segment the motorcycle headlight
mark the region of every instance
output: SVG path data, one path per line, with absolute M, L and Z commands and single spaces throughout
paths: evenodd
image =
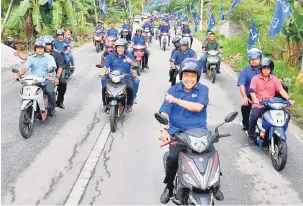
M 187 137 L 187 141 L 191 148 L 197 152 L 200 153 L 204 151 L 207 147 L 209 143 L 208 139 L 208 135 L 203 136 L 201 137 L 197 137 L 189 135 Z
M 111 78 L 111 80 L 115 83 L 119 83 L 121 80 L 121 76 L 116 76 L 112 75 Z
M 284 108 L 284 104 L 282 103 L 273 103 L 269 104 L 269 106 L 275 109 L 280 109 Z
M 218 58 L 217 57 L 213 57 L 211 56 L 207 58 L 207 61 L 212 62 L 217 62 L 218 60 Z

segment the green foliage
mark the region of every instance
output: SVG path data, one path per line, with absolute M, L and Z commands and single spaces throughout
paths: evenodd
M 57 1 L 55 2 L 53 2 L 53 8 L 52 13 L 53 17 L 52 24 L 52 28 L 56 29 L 61 27 L 62 19 L 62 6 L 61 2 Z

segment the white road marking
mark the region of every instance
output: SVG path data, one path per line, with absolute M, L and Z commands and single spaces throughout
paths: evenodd
M 93 171 L 98 161 L 106 142 L 110 133 L 110 127 L 109 123 L 106 123 L 94 146 L 88 158 L 85 163 L 85 164 L 78 177 L 72 189 L 71 193 L 70 193 L 66 202 L 65 205 L 78 205 L 81 198 L 89 181 Z

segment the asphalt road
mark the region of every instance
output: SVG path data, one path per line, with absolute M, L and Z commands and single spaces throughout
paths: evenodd
M 128 114 L 119 122 L 117 132 L 108 135 L 107 130 L 109 119 L 107 115 L 101 112 L 101 99 L 98 75 L 99 70 L 93 66 L 99 63 L 99 54 L 96 53 L 92 44 L 85 45 L 75 53 L 76 67 L 75 75 L 69 80 L 65 103 L 66 110 L 57 109 L 56 117 L 47 120 L 36 125 L 33 136 L 26 140 L 21 137 L 18 127 L 18 122 L 20 111 L 19 95 L 20 83 L 8 84 L 13 73 L 7 70 L 2 71 L 2 77 L 1 150 L 1 190 L 2 204 L 64 204 L 72 197 L 78 197 L 80 204 L 160 204 L 159 198 L 165 186 L 162 182 L 164 177 L 164 171 L 162 163 L 162 155 L 169 148 L 160 148 L 159 133 L 159 123 L 154 119 L 153 114 L 158 111 L 169 85 L 168 78 L 169 58 L 173 45 L 165 52 L 159 48 L 158 42 L 153 42 L 151 48 L 150 69 L 143 72 L 140 77 L 141 82 L 138 95 L 138 104 L 134 105 L 132 113 Z M 290 125 L 288 135 L 288 161 L 284 170 L 280 172 L 274 171 L 268 154 L 248 145 L 246 135 L 240 130 L 239 119 L 222 127 L 221 131 L 232 132 L 233 136 L 220 140 L 216 147 L 219 152 L 223 175 L 221 185 L 225 200 L 216 204 L 303 204 L 303 160 L 303 132 L 293 125 Z M 221 123 L 228 114 L 233 111 L 239 111 L 241 100 L 236 83 L 236 74 L 224 63 L 217 81 L 214 85 L 203 75 L 201 82 L 210 88 L 210 104 L 208 108 L 208 124 L 211 129 Z M 201 52 L 200 43 L 196 39 L 193 48 L 200 54 Z M 91 155 L 91 151 L 99 151 L 100 155 Z M 83 171 L 88 175 L 82 180 Z M 77 189 L 79 183 L 82 190 Z M 96 166 L 90 163 L 96 161 Z M 71 192 L 73 188 L 75 193 Z

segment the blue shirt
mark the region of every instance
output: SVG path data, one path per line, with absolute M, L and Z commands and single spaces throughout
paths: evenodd
M 107 36 L 111 36 L 117 38 L 118 38 L 118 33 L 119 33 L 117 29 L 108 29 L 107 32 Z
M 188 49 L 187 50 L 184 54 L 181 50 L 177 50 L 173 55 L 171 59 L 174 63 L 175 62 L 176 65 L 180 65 L 184 59 L 185 60 L 187 58 L 196 58 L 196 54 L 195 52 Z
M 240 72 L 239 78 L 238 76 L 237 86 L 243 85 L 245 86 L 246 94 L 250 96 L 250 94 L 249 90 L 251 81 L 254 76 L 261 73 L 259 69 L 255 69 L 251 66 L 249 66 L 245 68 Z
M 119 70 L 121 72 L 125 74 L 130 74 L 131 70 L 131 64 L 126 61 L 126 58 L 130 58 L 131 60 L 135 62 L 134 56 L 129 53 L 125 53 L 125 55 L 120 58 L 116 52 L 111 52 L 107 57 L 104 62 L 104 66 L 107 68 L 111 68 L 110 69 L 111 72 L 115 70 Z
M 171 53 L 171 55 L 170 60 L 172 58 L 174 53 L 177 51 L 178 51 L 179 48 L 174 48 Z
M 139 45 L 137 44 L 144 45 L 145 45 L 147 41 L 145 36 L 141 35 L 140 36 L 136 34 L 133 36 L 133 37 L 132 41 L 134 45 Z
M 130 30 L 131 29 L 131 25 L 129 23 L 127 24 L 123 24 L 122 27 L 124 29 Z
M 190 28 L 186 29 L 184 27 L 181 29 L 183 35 L 184 34 L 191 34 L 191 32 Z
M 195 128 L 207 129 L 207 124 L 206 120 L 207 118 L 207 114 L 206 110 L 209 102 L 209 91 L 208 87 L 198 82 L 194 88 L 190 92 L 186 92 L 183 87 L 183 82 L 178 82 L 175 86 L 171 87 L 168 91 L 168 93 L 176 98 L 187 101 L 199 103 L 206 106 L 199 112 L 192 112 L 176 104 L 170 103 L 164 99 L 164 101 L 159 111 L 159 112 L 163 112 L 168 114 L 170 123 L 173 126 L 184 131 Z M 174 134 L 177 130 L 171 127 L 168 130 L 169 134 Z
M 143 30 L 146 28 L 150 29 L 151 31 L 152 27 L 150 24 L 144 24 L 142 27 Z
M 48 73 L 48 68 L 51 68 L 55 70 L 57 69 L 56 63 L 53 56 L 49 55 L 48 53 L 44 53 L 42 56 L 38 57 L 36 53 L 34 55 L 30 56 L 29 56 L 24 65 L 27 69 L 31 69 L 31 72 L 38 77 L 47 78 L 49 77 Z M 54 70 L 54 78 L 55 76 L 56 72 Z M 45 83 L 41 84 L 44 85 L 45 85 Z
M 176 27 L 182 27 L 181 21 L 180 23 L 179 21 L 176 25 Z
M 161 33 L 169 33 L 169 26 L 164 26 L 160 25 L 158 29 L 158 31 L 159 29 Z
M 56 50 L 60 53 L 62 51 L 66 51 L 68 46 L 69 48 L 70 46 L 70 44 L 67 39 L 63 39 L 63 41 L 59 41 L 58 37 L 57 39 L 56 37 L 54 40 L 54 46 Z M 66 45 L 66 47 L 63 46 Z
M 95 29 L 95 31 L 98 30 L 104 31 L 105 30 L 104 26 L 96 26 Z

